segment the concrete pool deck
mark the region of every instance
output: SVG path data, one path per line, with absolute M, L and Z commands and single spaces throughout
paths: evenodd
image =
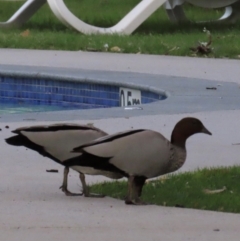
M 240 136 L 238 131 L 240 112 L 239 98 L 240 72 L 239 60 L 196 58 L 187 58 L 164 56 L 136 55 L 99 53 L 52 51 L 19 50 L 0 49 L 0 63 L 1 71 L 31 72 L 37 74 L 64 75 L 70 78 L 97 78 L 101 81 L 106 78 L 110 81 L 121 81 L 138 85 L 151 85 L 169 92 L 169 98 L 160 102 L 142 106 L 143 110 L 128 111 L 121 108 L 115 108 L 100 110 L 86 110 L 41 114 L 5 115 L 0 118 L 1 179 L 0 190 L 0 234 L 1 240 L 89 240 L 164 240 L 176 241 L 181 240 L 239 240 L 240 214 L 234 214 L 175 208 L 159 206 L 127 206 L 121 201 L 109 198 L 97 199 L 78 197 L 67 197 L 58 190 L 62 180 L 62 167 L 24 148 L 15 148 L 5 144 L 3 139 L 11 135 L 11 130 L 21 126 L 66 121 L 64 122 L 90 123 L 110 133 L 135 128 L 145 128 L 157 130 L 165 136 L 170 137 L 172 129 L 178 120 L 186 116 L 193 116 L 201 119 L 205 126 L 212 132 L 214 136 L 196 135 L 190 138 L 187 143 L 188 156 L 186 163 L 180 171 L 186 171 L 204 167 L 236 165 L 240 163 L 239 157 L 240 147 Z M 77 174 L 72 171 L 69 178 L 69 189 L 76 192 L 80 189 Z M 87 176 L 87 182 L 96 182 L 107 179 L 100 177 Z M 59 173 L 47 173 L 45 169 L 58 169 Z M 206 87 L 216 87 L 216 90 L 207 90 Z

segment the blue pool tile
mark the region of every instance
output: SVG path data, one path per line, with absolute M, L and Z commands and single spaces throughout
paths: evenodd
M 87 83 L 63 81 L 57 81 L 53 80 L 32 78 L 33 79 L 26 78 L 0 77 L 0 101 L 17 102 L 15 103 L 21 102 L 34 104 L 38 105 L 41 104 L 72 107 L 88 109 L 89 108 L 101 108 L 119 106 L 119 87 L 106 85 Z M 161 99 L 166 97 L 147 91 L 142 91 L 142 103 L 147 103 Z

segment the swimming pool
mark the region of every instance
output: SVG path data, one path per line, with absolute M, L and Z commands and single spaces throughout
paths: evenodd
M 144 89 L 135 89 L 127 88 L 119 83 L 120 84 L 104 84 L 94 83 L 94 81 L 74 81 L 45 78 L 36 78 L 16 76 L 2 75 L 0 77 L 0 114 L 9 113 L 37 112 L 48 111 L 83 109 L 104 108 L 124 106 L 139 104 L 143 104 L 166 99 L 166 95 Z
M 26 104 L 20 103 L 22 104 L 15 103 L 17 104 L 5 103 L 1 103 L 0 101 L 0 115 L 7 114 L 15 114 L 33 112 L 42 112 L 57 111 L 68 110 L 79 109 L 78 107 L 70 106 L 65 106 L 67 107 L 61 106 L 42 105 L 36 105 Z

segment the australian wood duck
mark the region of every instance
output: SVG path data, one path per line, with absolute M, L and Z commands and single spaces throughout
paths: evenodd
M 139 129 L 122 132 L 102 137 L 91 142 L 73 149 L 73 152 L 80 152 L 80 155 L 71 159 L 67 160 L 65 164 L 71 166 L 89 166 L 100 170 L 118 173 L 128 178 L 128 194 L 125 203 L 128 204 L 144 204 L 140 199 L 142 188 L 146 179 L 155 177 L 178 170 L 185 162 L 187 153 L 186 150 L 186 142 L 187 138 L 194 134 L 199 133 L 211 134 L 204 126 L 201 121 L 195 118 L 187 117 L 179 121 L 175 126 L 172 132 L 171 141 L 169 141 L 160 133 L 150 130 Z
M 89 125 L 65 124 L 56 124 L 52 125 L 34 126 L 26 127 L 22 127 L 17 129 L 13 131 L 16 135 L 6 139 L 6 142 L 11 145 L 18 146 L 24 146 L 28 148 L 37 152 L 43 156 L 47 157 L 66 167 L 64 169 L 63 182 L 60 188 L 67 196 L 83 195 L 79 194 L 72 193 L 68 190 L 67 185 L 69 169 L 69 165 L 65 165 L 65 160 L 72 158 L 80 154 L 71 152 L 74 147 L 81 145 L 100 137 L 107 135 L 104 131 Z M 85 175 L 83 174 L 97 175 L 101 174 L 111 178 L 120 178 L 123 176 L 117 173 L 113 173 L 103 170 L 95 169 L 91 167 L 71 166 L 71 168 L 79 172 L 80 179 L 82 184 L 84 196 L 95 196 L 97 195 L 90 194 L 87 186 L 85 180 Z

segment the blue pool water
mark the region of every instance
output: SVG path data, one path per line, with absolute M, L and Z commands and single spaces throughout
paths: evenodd
M 70 106 L 65 106 L 67 107 L 61 106 L 42 105 L 38 105 L 22 104 L 21 105 L 17 104 L 5 103 L 0 103 L 0 115 L 3 114 L 14 114 L 32 112 L 42 112 L 55 111 L 68 110 L 79 109 L 78 107 Z
M 42 111 L 49 111 L 66 110 L 98 108 L 119 107 L 121 103 L 119 92 L 120 90 L 120 86 L 86 82 L 48 79 L 44 78 L 42 79 L 38 78 L 5 76 L 0 76 L 0 114 L 9 113 L 37 112 Z M 141 105 L 155 101 L 166 99 L 165 95 L 145 90 L 141 90 Z

